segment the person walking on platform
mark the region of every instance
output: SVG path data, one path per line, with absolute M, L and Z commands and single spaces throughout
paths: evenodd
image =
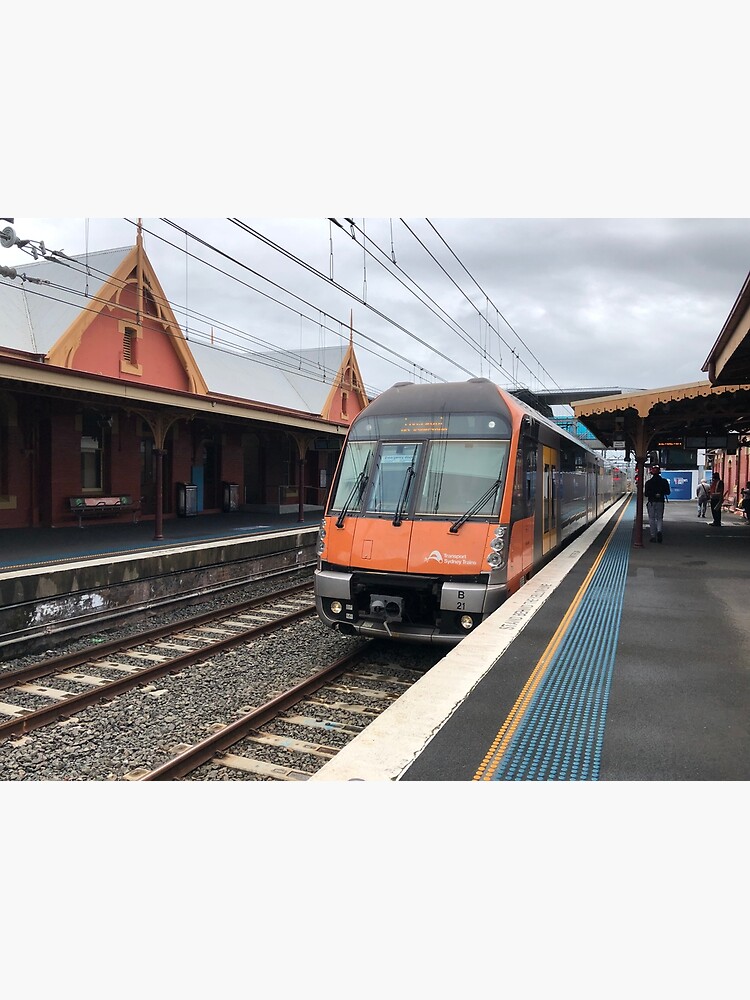
M 740 505 L 744 512 L 745 523 L 750 523 L 750 482 L 746 482 L 746 487 L 741 490 L 742 500 Z
M 652 478 L 644 484 L 644 495 L 646 499 L 650 530 L 650 541 L 661 543 L 665 500 L 670 493 L 670 485 L 667 479 L 660 475 L 660 467 L 653 464 L 650 468 Z
M 724 495 L 724 484 L 718 472 L 712 473 L 712 481 L 710 487 L 710 502 L 713 519 L 711 526 L 721 526 L 721 514 Z
M 698 517 L 706 517 L 706 511 L 710 496 L 709 489 L 710 484 L 707 480 L 703 480 L 698 484 L 696 496 L 697 496 L 698 508 Z

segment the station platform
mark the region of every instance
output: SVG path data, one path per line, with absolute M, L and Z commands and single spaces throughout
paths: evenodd
M 162 527 L 163 539 L 155 540 L 154 518 L 139 521 L 136 525 L 129 521 L 88 520 L 81 529 L 76 523 L 66 527 L 42 528 L 0 529 L 0 575 L 37 566 L 50 566 L 74 561 L 95 559 L 103 556 L 166 551 L 175 547 L 212 541 L 227 540 L 285 530 L 319 527 L 322 515 L 320 510 L 306 511 L 301 523 L 298 514 L 261 514 L 239 510 L 230 513 L 200 514 L 189 517 L 165 518 Z
M 646 520 L 643 546 L 634 546 L 635 496 L 617 504 L 554 559 L 317 773 L 310 781 L 613 781 L 743 781 L 750 778 L 750 617 L 747 612 L 750 570 L 750 526 L 736 513 L 724 513 L 721 528 L 698 516 L 694 501 L 671 502 L 666 508 L 662 543 L 651 544 Z
M 133 522 L 90 521 L 82 526 L 0 530 L 0 663 L 15 655 L 20 647 L 29 652 L 47 648 L 55 636 L 61 638 L 109 617 L 166 601 L 195 597 L 271 575 L 315 566 L 320 510 L 308 511 L 301 522 L 298 515 L 267 515 L 241 511 L 165 519 L 158 540 L 153 520 Z

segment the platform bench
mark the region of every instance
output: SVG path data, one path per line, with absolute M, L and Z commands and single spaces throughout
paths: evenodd
M 105 496 L 69 497 L 69 503 L 72 514 L 78 518 L 79 528 L 83 527 L 82 522 L 83 518 L 98 518 L 110 516 L 114 517 L 129 513 L 133 515 L 133 523 L 138 523 L 141 509 L 140 503 L 134 503 L 132 496 L 123 494 L 115 496 Z

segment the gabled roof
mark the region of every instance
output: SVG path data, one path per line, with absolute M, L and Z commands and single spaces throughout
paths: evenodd
M 329 347 L 251 353 L 217 338 L 214 343 L 193 334 L 190 340 L 184 336 L 144 250 L 140 259 L 158 322 L 169 332 L 172 343 L 191 381 L 191 391 L 259 403 L 276 408 L 339 420 L 338 414 L 331 414 L 338 390 L 355 393 L 362 407 L 369 403 L 351 342 Z M 117 302 L 124 287 L 133 281 L 139 259 L 137 246 L 66 258 L 71 264 L 48 258 L 18 269 L 18 279 L 0 279 L 0 347 L 44 358 L 50 364 L 75 370 L 74 354 L 88 325 L 109 305 Z M 28 282 L 19 277 L 28 274 Z
M 107 309 L 117 305 L 124 290 L 142 280 L 142 286 L 148 290 L 152 311 L 144 310 L 144 319 L 155 320 L 169 336 L 172 348 L 189 380 L 191 391 L 206 394 L 207 388 L 145 251 L 138 246 L 98 252 L 60 260 L 48 258 L 18 270 L 20 276 L 0 283 L 0 346 L 44 357 L 50 365 L 76 370 L 75 354 L 88 327 Z
M 278 350 L 270 352 L 252 353 L 242 352 L 239 348 L 207 343 L 191 339 L 190 346 L 211 393 L 272 404 L 280 407 L 321 415 L 348 351 L 346 345 L 322 349 L 307 349 L 295 352 Z
M 68 266 L 55 260 L 47 259 L 31 264 L 17 266 L 19 277 L 15 279 L 0 279 L 0 345 L 19 351 L 46 356 L 65 330 L 71 326 L 84 310 L 98 310 L 110 279 L 134 248 L 125 248 L 103 251 L 71 259 L 77 266 Z M 35 281 L 23 282 L 21 276 L 26 273 Z

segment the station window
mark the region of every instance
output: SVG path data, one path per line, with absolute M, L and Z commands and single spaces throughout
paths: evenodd
M 84 411 L 82 415 L 81 456 L 81 487 L 83 491 L 93 491 L 103 489 L 104 446 L 102 426 L 98 414 L 93 411 Z
M 9 489 L 8 436 L 8 424 L 7 415 L 3 406 L 0 403 L 0 495 L 6 495 Z

